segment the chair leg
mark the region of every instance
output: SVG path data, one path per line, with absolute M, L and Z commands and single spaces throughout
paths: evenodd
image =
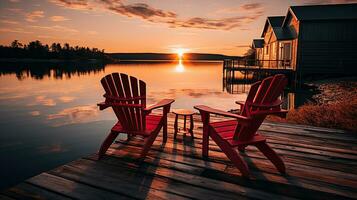
M 167 118 L 166 116 L 163 122 L 163 144 L 167 142 Z
M 176 113 L 175 117 L 174 128 L 174 138 L 175 140 L 177 135 L 178 129 L 178 116 Z
M 203 124 L 203 128 L 202 151 L 202 157 L 205 158 L 203 159 L 208 158 L 209 152 L 209 137 L 210 133 L 209 120 L 210 117 L 209 114 L 205 113 L 201 113 L 202 120 Z
M 208 158 L 209 154 L 209 137 L 210 133 L 209 135 L 210 130 L 209 127 L 205 128 L 205 126 L 204 126 L 202 142 L 202 157 L 204 158 Z
M 246 163 L 239 155 L 237 151 L 226 142 L 221 140 L 215 133 L 209 135 L 211 136 L 211 137 L 225 154 L 240 171 L 244 177 L 249 178 L 250 174 L 248 167 Z
M 193 131 L 194 126 L 193 123 L 193 117 L 194 116 L 190 115 L 190 126 L 189 131 L 191 135 L 193 141 L 194 138 Z
M 254 145 L 273 163 L 280 173 L 285 174 L 286 170 L 285 166 L 283 161 L 269 145 L 265 142 L 262 142 Z
M 127 140 L 126 141 L 128 142 L 132 139 L 133 135 L 131 134 L 127 134 Z
M 155 140 L 157 136 L 160 131 L 160 129 L 152 133 L 149 137 L 145 138 L 145 141 L 142 152 L 141 151 L 140 158 L 142 159 L 146 157 L 146 155 L 150 149 Z
M 111 131 L 104 141 L 103 142 L 98 153 L 98 157 L 99 159 L 102 158 L 105 153 L 113 142 L 118 135 L 120 133 Z
M 243 153 L 245 152 L 245 150 L 246 146 L 238 146 L 238 150 Z

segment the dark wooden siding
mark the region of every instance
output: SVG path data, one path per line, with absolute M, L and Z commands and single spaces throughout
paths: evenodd
M 335 73 L 344 74 L 357 74 L 357 20 L 329 20 L 327 21 L 304 21 L 300 22 L 299 45 L 301 55 L 299 58 L 299 69 L 302 74 L 337 74 Z

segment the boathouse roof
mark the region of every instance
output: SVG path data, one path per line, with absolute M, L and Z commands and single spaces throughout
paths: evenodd
M 253 43 L 252 44 L 253 48 L 263 48 L 264 46 L 264 40 L 262 39 L 253 39 Z
M 345 19 L 357 19 L 357 3 L 353 4 L 336 4 L 324 5 L 292 6 L 288 9 L 291 10 L 298 20 L 324 20 Z

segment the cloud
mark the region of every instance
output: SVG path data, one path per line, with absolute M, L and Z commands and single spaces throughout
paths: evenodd
M 154 21 L 163 19 L 167 20 L 168 19 L 174 19 L 177 17 L 176 13 L 169 11 L 162 11 L 164 10 L 154 8 L 146 4 L 142 3 L 138 3 L 126 5 L 120 3 L 118 4 L 114 4 L 116 5 L 110 4 L 107 9 L 114 11 L 116 13 L 124 15 L 130 17 L 137 17 L 151 21 Z M 157 19 L 154 18 L 159 18 Z
M 48 98 L 45 96 L 37 96 L 35 101 L 37 102 L 34 104 L 39 104 L 45 106 L 55 106 L 56 104 L 56 103 L 53 99 L 49 98 Z
M 236 17 L 217 19 L 202 18 L 198 17 L 193 18 L 183 21 L 178 20 L 174 21 L 170 21 L 167 23 L 172 25 L 170 26 L 174 28 L 177 27 L 191 28 L 210 29 L 231 30 L 231 29 L 244 26 L 244 25 L 249 23 L 255 20 L 261 16 L 260 14 L 256 14 L 258 15 L 246 16 Z
M 86 0 L 51 0 L 51 2 L 52 2 L 60 6 L 61 6 L 72 9 L 85 10 L 90 10 L 94 8 L 89 4 L 90 3 Z
M 239 7 L 242 8 L 244 10 L 255 10 L 263 8 L 262 4 L 258 3 L 251 3 L 247 4 L 244 4 Z
M 0 20 L 1 23 L 7 24 L 11 24 L 16 25 L 14 24 L 19 24 L 19 22 L 17 21 L 10 20 L 4 19 L 2 20 Z
M 45 39 L 57 39 L 57 38 L 52 36 L 46 35 L 37 35 L 38 38 Z
M 149 102 L 155 102 L 159 101 L 162 96 L 164 96 L 168 98 L 172 98 L 174 99 L 181 98 L 186 96 L 192 98 L 198 98 L 214 96 L 218 96 L 222 98 L 232 98 L 229 94 L 222 92 L 218 90 L 210 89 L 186 89 L 182 88 L 184 89 L 170 89 L 164 92 L 151 92 L 148 96 L 148 98 L 147 98 Z
M 56 144 L 52 144 L 41 146 L 37 148 L 40 153 L 59 153 L 68 151 L 68 149 L 63 147 L 62 144 L 58 143 Z
M 264 12 L 264 8 L 262 4 L 258 3 L 250 3 L 248 4 L 243 4 L 239 6 L 234 7 L 230 7 L 222 9 L 215 11 L 216 14 L 232 14 L 243 13 L 247 13 L 247 12 L 251 14 L 254 13 L 263 14 Z
M 236 45 L 236 47 L 241 48 L 247 48 L 251 46 L 249 45 Z
M 39 116 L 40 115 L 40 111 L 32 111 L 28 113 L 32 116 Z
M 26 14 L 26 21 L 32 22 L 36 22 L 39 18 L 43 18 L 44 16 L 44 11 L 36 10 L 38 11 L 33 11 L 29 13 Z
M 97 106 L 93 105 L 86 105 L 84 106 L 80 106 L 69 108 L 67 108 L 57 113 L 48 115 L 47 119 L 52 121 L 54 122 L 54 126 L 59 126 L 71 124 L 83 123 L 93 121 L 95 121 L 98 114 L 98 111 Z
M 71 33 L 77 33 L 80 32 L 76 29 L 73 29 L 68 27 L 56 25 L 52 26 L 41 26 L 33 25 L 29 27 L 33 28 L 40 29 L 48 31 L 60 32 Z
M 56 22 L 66 21 L 69 20 L 69 19 L 63 16 L 54 16 L 50 17 L 50 20 Z
M 99 33 L 95 31 L 88 31 L 87 33 L 90 35 L 97 35 Z
M 23 13 L 23 9 L 17 8 L 6 8 L 6 10 L 14 13 Z
M 9 33 L 15 33 L 30 34 L 34 32 L 32 32 L 26 31 L 22 28 L 0 28 L 0 32 Z
M 66 103 L 72 102 L 75 98 L 76 99 L 75 97 L 67 96 L 62 96 L 58 98 L 61 102 Z
M 302 3 L 307 4 L 335 4 L 350 3 L 357 3 L 357 0 L 302 0 Z
M 70 9 L 103 10 L 110 11 L 116 14 L 132 18 L 138 18 L 153 23 L 167 24 L 169 27 L 174 28 L 180 27 L 185 28 L 212 29 L 219 30 L 230 30 L 234 28 L 241 27 L 259 18 L 263 14 L 262 5 L 257 3 L 243 4 L 240 8 L 244 13 L 240 16 L 217 18 L 193 17 L 186 19 L 179 18 L 178 14 L 174 12 L 155 8 L 145 3 L 139 3 L 125 4 L 120 0 L 103 0 L 99 1 L 91 0 L 50 0 L 56 4 Z

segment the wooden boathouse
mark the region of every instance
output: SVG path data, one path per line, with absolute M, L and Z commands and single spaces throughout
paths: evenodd
M 288 68 L 293 70 L 300 79 L 308 75 L 318 76 L 323 75 L 357 75 L 357 61 L 356 57 L 357 53 L 357 3 L 353 4 L 319 5 L 295 6 L 290 6 L 285 16 L 274 16 L 268 17 L 264 26 L 261 38 L 253 40 L 253 46 L 256 51 L 256 64 L 264 68 Z

